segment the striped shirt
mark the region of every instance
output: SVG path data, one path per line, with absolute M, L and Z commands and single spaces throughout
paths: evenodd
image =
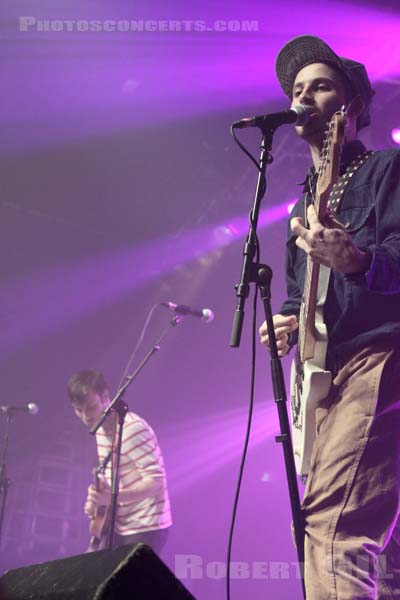
M 133 504 L 118 505 L 115 524 L 115 533 L 125 535 L 166 528 L 172 524 L 170 505 L 166 482 L 166 476 L 163 458 L 155 435 L 151 427 L 141 418 L 132 412 L 128 412 L 125 419 L 123 434 L 120 467 L 120 488 L 132 487 L 143 478 L 161 479 L 162 485 L 154 495 Z M 112 443 L 112 433 L 108 435 L 102 427 L 96 433 L 97 450 L 100 463 L 104 460 L 110 451 Z M 111 486 L 111 461 L 109 461 L 105 473 L 106 480 Z

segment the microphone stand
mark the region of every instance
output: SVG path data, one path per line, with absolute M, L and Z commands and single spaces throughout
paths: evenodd
M 171 328 L 179 324 L 183 319 L 182 315 L 176 314 L 171 320 L 168 326 L 164 331 L 156 343 L 154 343 L 151 349 L 146 355 L 142 361 L 131 375 L 127 376 L 124 384 L 120 388 L 112 401 L 103 412 L 100 418 L 89 432 L 94 435 L 112 411 L 116 411 L 118 415 L 118 430 L 116 447 L 112 449 L 112 454 L 114 459 L 111 464 L 112 472 L 111 499 L 110 510 L 110 524 L 108 534 L 107 548 L 111 550 L 113 547 L 113 542 L 119 489 L 120 475 L 120 460 L 122 444 L 123 428 L 126 414 L 128 411 L 128 405 L 121 399 L 127 389 L 143 368 L 148 361 L 156 352 L 160 350 L 161 343 Z
M 5 432 L 4 437 L 2 456 L 0 468 L 0 493 L 1 497 L 0 512 L 0 544 L 1 546 L 2 536 L 1 538 L 2 527 L 5 511 L 8 489 L 10 485 L 10 481 L 7 476 L 6 459 L 8 447 L 10 426 L 12 418 L 12 412 L 7 411 L 6 415 L 7 419 Z
M 230 343 L 230 347 L 239 347 L 240 343 L 243 323 L 245 302 L 249 294 L 249 282 L 254 282 L 259 290 L 263 303 L 270 344 L 270 366 L 273 385 L 274 397 L 277 407 L 280 426 L 280 435 L 275 437 L 276 442 L 282 444 L 291 507 L 295 540 L 302 584 L 303 598 L 305 598 L 304 569 L 304 525 L 301 510 L 290 429 L 287 408 L 287 398 L 284 377 L 281 363 L 277 349 L 272 316 L 270 287 L 272 278 L 272 271 L 269 266 L 253 262 L 256 250 L 256 233 L 261 202 L 266 190 L 266 168 L 273 160 L 271 153 L 273 135 L 277 127 L 260 126 L 262 133 L 262 138 L 258 177 L 254 202 L 251 214 L 251 223 L 248 235 L 243 249 L 243 260 L 240 283 L 235 286 L 238 302 L 234 317 Z

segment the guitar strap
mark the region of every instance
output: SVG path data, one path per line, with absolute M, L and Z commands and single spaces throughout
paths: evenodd
M 104 459 L 99 465 L 97 469 L 97 472 L 100 473 L 104 473 L 108 463 L 110 461 L 112 454 L 112 448 Z
M 375 151 L 365 151 L 358 155 L 348 166 L 346 170 L 338 179 L 332 188 L 328 202 L 328 206 L 334 216 L 337 214 L 342 199 L 345 191 L 351 179 L 356 172 L 369 157 L 375 153 Z M 316 170 L 308 179 L 308 191 L 307 189 L 304 205 L 304 222 L 308 224 L 307 215 L 307 211 L 308 205 L 314 203 L 315 187 L 318 177 L 318 173 Z
M 339 207 L 345 191 L 351 179 L 356 172 L 369 157 L 375 153 L 374 151 L 365 151 L 357 156 L 348 166 L 344 174 L 340 176 L 338 180 L 334 185 L 329 197 L 328 206 L 333 214 L 337 214 Z

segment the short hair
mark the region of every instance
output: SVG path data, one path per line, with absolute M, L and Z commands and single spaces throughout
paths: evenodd
M 96 370 L 92 369 L 86 369 L 88 370 L 83 370 L 71 376 L 67 385 L 67 393 L 70 400 L 73 405 L 83 406 L 87 399 L 87 395 L 91 390 L 101 395 L 105 390 L 109 390 L 103 375 L 103 374 Z

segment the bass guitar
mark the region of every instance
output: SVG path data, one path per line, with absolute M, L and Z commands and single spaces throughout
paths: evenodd
M 291 367 L 290 397 L 291 403 L 292 437 L 296 471 L 302 478 L 306 477 L 309 471 L 311 453 L 316 434 L 315 410 L 321 400 L 327 396 L 331 385 L 331 373 L 325 369 L 326 355 L 328 340 L 326 326 L 324 322 L 323 311 L 329 285 L 330 268 L 312 261 L 308 255 L 304 290 L 300 309 L 297 351 Z M 318 170 L 314 206 L 319 220 L 323 222 L 327 210 L 330 193 L 339 176 L 341 148 L 344 140 L 345 116 L 343 112 L 337 112 L 332 117 L 324 143 L 320 165 Z

